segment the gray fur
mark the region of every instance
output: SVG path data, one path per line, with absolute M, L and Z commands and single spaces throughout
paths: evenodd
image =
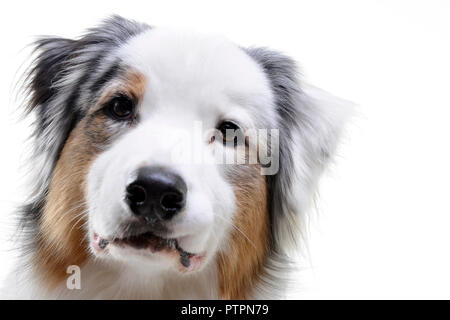
M 273 295 L 289 281 L 286 276 L 294 265 L 289 257 L 291 253 L 298 253 L 299 247 L 303 245 L 305 226 L 307 218 L 305 214 L 314 196 L 319 177 L 334 151 L 341 132 L 346 113 L 344 109 L 334 113 L 331 107 L 321 103 L 308 96 L 302 89 L 295 62 L 283 54 L 263 48 L 250 48 L 245 51 L 263 68 L 270 82 L 275 99 L 276 106 L 279 117 L 278 121 L 279 137 L 279 170 L 276 175 L 268 177 L 271 208 L 270 214 L 271 222 L 271 244 L 270 253 L 266 261 L 265 272 L 261 280 L 265 285 L 261 288 L 269 286 Z

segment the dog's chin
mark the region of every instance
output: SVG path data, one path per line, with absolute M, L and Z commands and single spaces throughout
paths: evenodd
M 150 232 L 148 232 L 123 238 L 113 238 L 109 239 L 94 232 L 91 239 L 91 248 L 95 255 L 103 258 L 110 257 L 123 263 L 136 265 L 136 262 L 145 267 L 146 266 L 155 269 L 165 269 L 172 268 L 182 273 L 188 273 L 198 271 L 204 267 L 206 258 L 206 251 L 200 249 L 194 252 L 190 252 L 185 249 L 184 243 L 190 243 L 189 237 L 178 238 L 167 238 L 156 235 Z

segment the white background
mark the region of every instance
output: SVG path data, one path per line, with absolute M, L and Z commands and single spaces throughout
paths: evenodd
M 19 165 L 24 158 L 25 146 L 23 141 L 30 132 L 27 121 L 18 123 L 17 102 L 13 98 L 13 84 L 29 51 L 25 46 L 30 43 L 35 35 L 57 35 L 73 38 L 111 13 L 115 13 L 151 24 L 187 27 L 204 32 L 222 33 L 240 45 L 268 46 L 284 52 L 295 58 L 301 66 L 305 80 L 336 95 L 355 102 L 359 113 L 350 127 L 335 163 L 322 179 L 320 197 L 310 226 L 309 259 L 303 262 L 302 286 L 292 293 L 293 298 L 450 298 L 450 148 L 450 1 L 440 1 L 173 1 L 18 1 L 10 2 L 2 1 L 0 11 L 0 90 L 2 98 L 0 124 L 0 277 L 4 277 L 12 263 L 11 243 L 14 207 L 23 200 L 21 184 L 24 171 Z

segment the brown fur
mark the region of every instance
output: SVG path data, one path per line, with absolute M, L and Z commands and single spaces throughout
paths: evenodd
M 136 71 L 125 73 L 124 80 L 119 88 L 122 91 L 129 94 L 133 97 L 138 100 L 142 100 L 143 96 L 145 92 L 147 81 L 146 77 L 142 74 Z
M 39 274 L 43 276 L 43 279 L 49 287 L 53 287 L 67 276 L 66 270 L 69 265 L 82 265 L 88 256 L 87 244 L 85 238 L 85 232 L 82 226 L 86 221 L 83 188 L 89 167 L 96 153 L 92 148 L 84 131 L 86 121 L 82 121 L 68 139 L 54 171 L 42 217 L 39 238 L 38 249 L 35 256 L 35 264 L 40 270 Z
M 269 221 L 267 191 L 267 187 L 265 177 L 260 174 L 259 166 L 242 166 L 240 173 L 231 178 L 234 186 L 234 191 L 237 201 L 238 209 L 233 222 L 237 228 L 232 228 L 232 231 L 227 251 L 219 254 L 218 259 L 218 268 L 219 286 L 221 298 L 226 299 L 248 299 L 252 288 L 263 270 L 263 265 L 264 259 L 267 253 L 269 234 Z
M 101 146 L 107 145 L 114 133 L 107 126 L 107 117 L 99 110 L 104 101 L 115 92 L 109 91 L 99 101 L 95 107 L 83 118 L 70 135 L 64 147 L 54 170 L 42 216 L 38 238 L 37 250 L 34 257 L 34 266 L 43 281 L 48 288 L 54 287 L 68 276 L 66 272 L 68 265 L 75 265 L 82 266 L 89 255 L 88 244 L 84 225 L 87 221 L 85 197 L 86 180 L 90 166 L 97 154 L 101 151 Z M 145 88 L 145 77 L 135 72 L 125 75 L 126 82 L 112 89 L 132 95 L 137 99 L 141 99 Z

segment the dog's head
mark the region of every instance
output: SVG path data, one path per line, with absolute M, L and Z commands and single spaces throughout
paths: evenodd
M 31 204 L 25 208 L 26 221 L 34 231 L 34 260 L 40 272 L 57 281 L 68 265 L 82 264 L 92 255 L 113 263 L 128 264 L 154 274 L 169 269 L 183 273 L 199 271 L 209 265 L 216 265 L 223 297 L 245 297 L 251 285 L 264 271 L 264 265 L 272 255 L 281 253 L 296 237 L 296 217 L 307 207 L 320 172 L 333 151 L 342 125 L 342 110 L 332 104 L 315 100 L 311 89 L 299 87 L 294 62 L 283 55 L 261 48 L 244 49 L 220 37 L 194 34 L 166 29 L 154 28 L 115 16 L 78 40 L 45 38 L 37 42 L 38 55 L 30 75 L 30 93 L 29 110 L 36 114 L 35 155 L 38 186 Z

